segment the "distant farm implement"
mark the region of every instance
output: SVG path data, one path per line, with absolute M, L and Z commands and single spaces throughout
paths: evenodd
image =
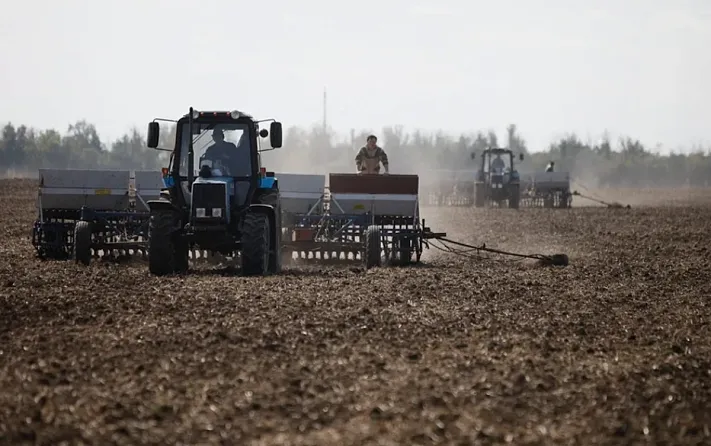
M 494 207 L 523 208 L 570 208 L 572 204 L 572 197 L 576 195 L 586 198 L 590 198 L 571 191 L 571 181 L 569 172 L 539 172 L 531 174 L 521 174 L 517 170 L 506 167 L 502 169 L 491 169 L 488 163 L 477 171 L 471 170 L 445 171 L 441 170 L 429 172 L 425 186 L 426 204 L 430 206 Z M 505 149 L 503 158 L 509 158 L 513 163 L 513 156 Z M 485 152 L 483 158 L 491 155 Z
M 525 207 L 564 208 L 571 208 L 573 194 L 570 189 L 571 180 L 569 172 L 538 172 L 521 178 L 521 204 Z

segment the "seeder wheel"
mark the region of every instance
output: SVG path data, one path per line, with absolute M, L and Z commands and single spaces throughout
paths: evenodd
M 75 226 L 74 233 L 74 237 L 73 256 L 76 263 L 81 263 L 85 265 L 89 265 L 91 261 L 91 252 L 92 232 L 91 223 L 87 221 L 78 221 Z

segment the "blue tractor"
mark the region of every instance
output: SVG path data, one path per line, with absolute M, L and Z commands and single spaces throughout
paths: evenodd
M 150 216 L 148 235 L 148 260 L 150 272 L 156 276 L 188 271 L 189 265 L 189 252 L 194 249 L 227 255 L 240 254 L 242 274 L 247 275 L 265 275 L 281 272 L 281 221 L 280 200 L 277 177 L 260 166 L 260 138 L 269 138 L 271 147 L 263 150 L 279 148 L 282 144 L 282 124 L 272 119 L 257 122 L 248 114 L 238 111 L 197 111 L 191 107 L 189 113 L 176 121 L 176 141 L 173 149 L 159 149 L 159 118 L 149 124 L 147 142 L 148 147 L 172 152 L 169 168 L 164 170 L 164 181 L 166 188 L 161 193 L 160 199 L 148 201 Z M 271 121 L 269 129 L 259 129 L 259 123 Z
M 505 201 L 509 208 L 519 209 L 520 196 L 520 177 L 514 165 L 514 155 L 510 149 L 500 148 L 488 148 L 482 152 L 480 165 L 475 184 L 475 198 L 474 203 L 476 207 L 483 207 L 488 203 L 495 202 L 502 208 Z M 519 160 L 523 162 L 524 156 L 522 152 L 519 156 Z M 476 159 L 476 154 L 472 152 L 472 159 Z

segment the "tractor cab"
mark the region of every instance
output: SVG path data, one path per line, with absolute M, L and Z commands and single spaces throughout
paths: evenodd
M 511 153 L 505 153 L 488 151 L 484 153 L 482 169 L 485 175 L 489 175 L 492 183 L 503 184 L 507 181 L 512 171 L 513 157 Z
M 519 199 L 519 175 L 514 166 L 514 154 L 510 149 L 500 148 L 487 148 L 482 152 L 481 159 L 481 163 L 477 173 L 477 181 L 475 187 L 475 203 L 477 207 L 482 207 L 488 202 L 496 202 L 501 206 L 504 201 L 508 202 L 509 207 L 517 208 Z M 523 154 L 520 154 L 518 159 L 523 160 Z M 477 157 L 473 153 L 472 158 Z
M 501 183 L 506 183 L 514 171 L 514 156 L 512 151 L 508 149 L 496 148 L 488 148 L 482 154 L 482 158 L 480 170 L 482 180 L 483 178 L 490 177 L 492 182 Z
M 234 220 L 232 215 L 251 203 L 250 197 L 259 187 L 259 161 L 256 147 L 250 137 L 250 128 L 253 124 L 246 122 L 211 122 L 194 123 L 192 132 L 184 131 L 181 135 L 181 162 L 178 174 L 186 207 L 190 208 L 190 225 L 197 230 L 203 226 L 230 225 Z M 190 140 L 192 137 L 192 156 L 189 149 Z M 188 181 L 191 176 L 194 180 Z
M 173 233 L 180 233 L 180 241 L 199 249 L 228 255 L 251 243 L 245 236 L 249 222 L 255 219 L 254 214 L 267 215 L 272 236 L 267 238 L 273 245 L 278 238 L 275 229 L 280 221 L 278 214 L 279 193 L 277 179 L 262 168 L 259 154 L 262 149 L 260 140 L 269 137 L 271 149 L 282 147 L 282 124 L 271 119 L 269 130 L 259 128 L 260 121 L 245 113 L 238 111 L 198 111 L 192 109 L 177 121 L 175 146 L 172 150 L 171 163 L 168 169 L 164 170 L 165 180 L 168 190 L 161 194 L 163 198 L 148 203 L 153 213 L 164 215 L 171 213 L 175 226 Z M 159 123 L 155 120 L 148 125 L 148 147 L 158 148 L 159 134 Z M 150 270 L 163 271 L 167 269 L 157 263 Z M 260 269 L 259 265 L 250 264 L 247 269 Z M 247 263 L 252 262 L 247 255 Z M 151 255 L 149 248 L 149 264 Z

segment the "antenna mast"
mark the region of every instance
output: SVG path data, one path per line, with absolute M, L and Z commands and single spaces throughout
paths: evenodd
M 323 95 L 323 120 L 322 125 L 324 134 L 326 133 L 327 129 L 327 94 L 326 89 L 324 86 Z

